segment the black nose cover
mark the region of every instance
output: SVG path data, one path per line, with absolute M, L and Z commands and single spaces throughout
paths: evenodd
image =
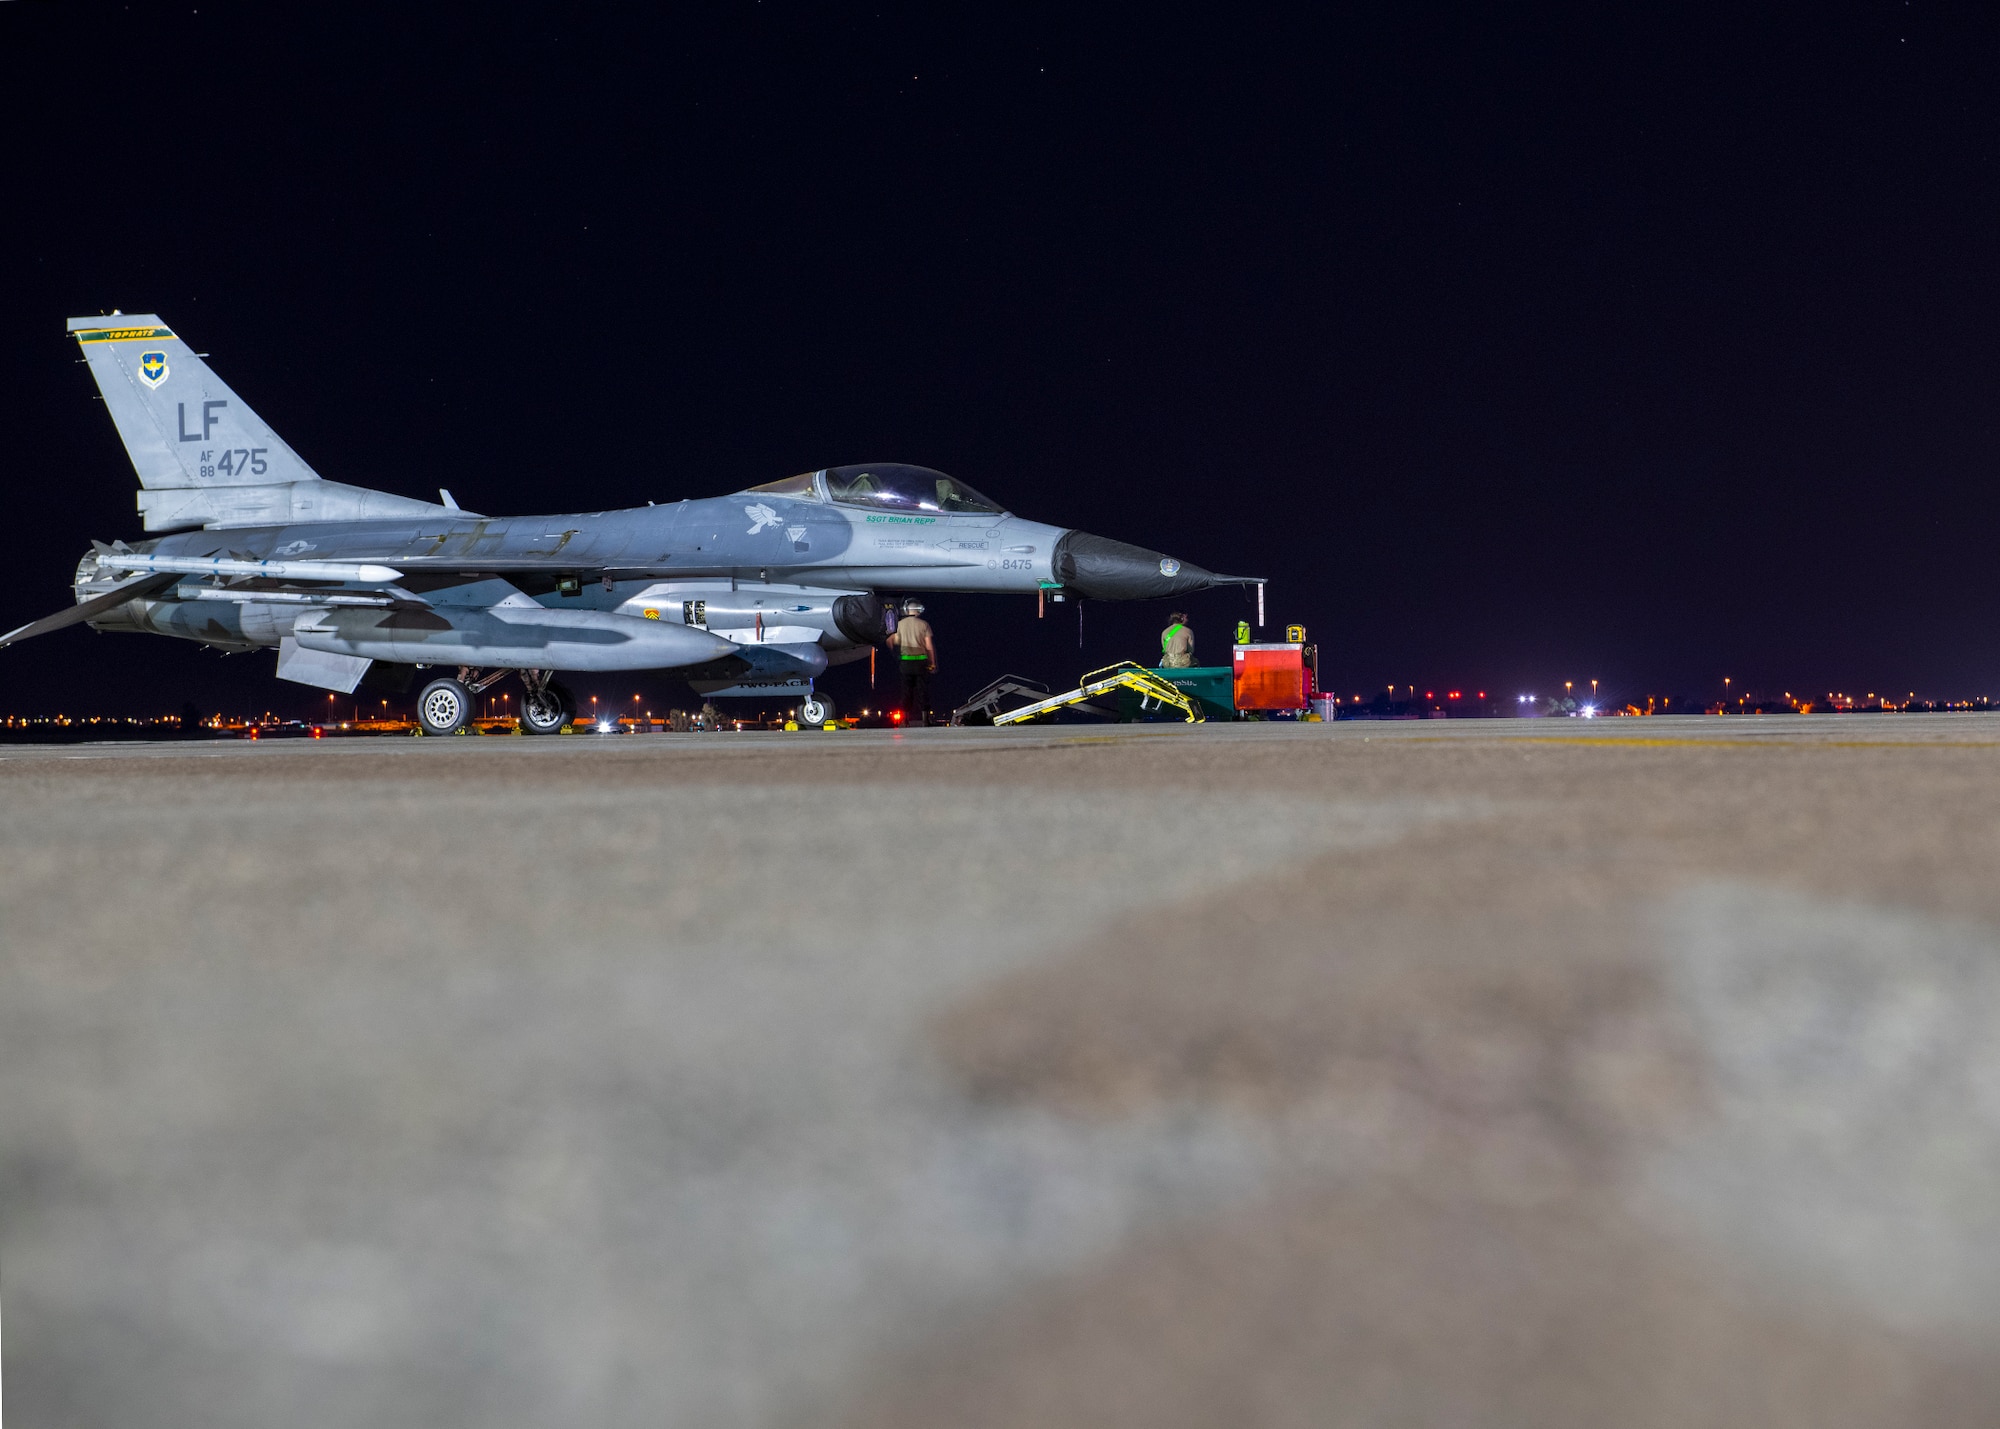
M 1052 560 L 1054 578 L 1064 586 L 1088 598 L 1104 600 L 1134 600 L 1164 597 L 1207 588 L 1215 583 L 1214 573 L 1151 550 L 1072 530 L 1059 539 Z

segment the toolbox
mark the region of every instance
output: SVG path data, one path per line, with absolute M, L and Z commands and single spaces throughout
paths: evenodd
M 1233 648 L 1233 705 L 1238 711 L 1267 711 L 1304 710 L 1311 704 L 1313 679 L 1305 643 L 1240 643 Z

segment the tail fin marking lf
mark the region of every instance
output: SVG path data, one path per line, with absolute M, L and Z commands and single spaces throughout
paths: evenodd
M 109 318 L 71 318 L 67 327 L 81 348 L 144 488 L 169 489 L 277 484 L 318 479 L 317 474 L 155 315 L 120 315 Z
M 70 318 L 67 329 L 77 339 L 141 483 L 138 504 L 147 531 L 343 520 L 384 519 L 442 513 L 444 506 L 322 479 L 155 315 Z

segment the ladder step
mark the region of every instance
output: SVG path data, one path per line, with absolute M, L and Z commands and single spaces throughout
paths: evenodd
M 1187 695 L 1172 684 L 1133 662 L 1125 661 L 1088 673 L 1078 688 L 994 717 L 995 726 L 1021 722 L 1120 687 L 1133 689 L 1140 694 L 1142 710 L 1147 699 L 1182 710 L 1190 723 L 1203 721 Z

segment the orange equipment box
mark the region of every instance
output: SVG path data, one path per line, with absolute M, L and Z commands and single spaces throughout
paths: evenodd
M 1305 657 L 1306 646 L 1296 643 L 1254 643 L 1234 646 L 1233 679 L 1234 705 L 1239 710 L 1298 710 L 1308 707 L 1312 690 Z

